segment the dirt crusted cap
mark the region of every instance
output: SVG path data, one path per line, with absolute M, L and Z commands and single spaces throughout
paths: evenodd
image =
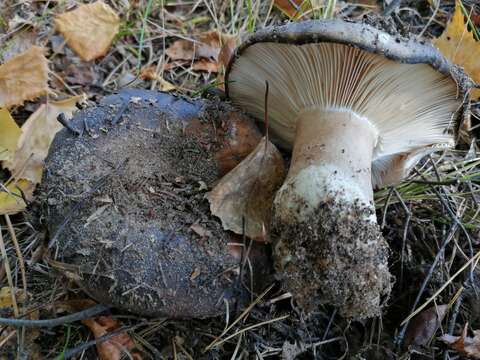
M 233 103 L 259 119 L 263 119 L 266 81 L 269 85 L 268 102 L 269 126 L 278 145 L 292 150 L 292 160 L 288 174 L 274 201 L 273 231 L 276 243 L 275 252 L 277 267 L 300 304 L 307 308 L 321 301 L 333 303 L 348 317 L 366 317 L 379 314 L 381 299 L 390 292 L 390 277 L 387 264 L 388 249 L 376 222 L 372 188 L 399 181 L 426 151 L 453 145 L 455 131 L 468 99 L 468 90 L 475 85 L 460 69 L 450 63 L 432 46 L 423 42 L 391 35 L 367 25 L 337 20 L 297 22 L 265 29 L 251 36 L 239 48 L 227 67 L 226 90 Z
M 254 270 L 253 282 L 238 279 L 242 245 L 210 214 L 204 194 L 220 176 L 233 167 L 252 150 L 261 137 L 249 119 L 228 107 L 215 102 L 187 100 L 163 93 L 137 90 L 124 90 L 120 94 L 107 97 L 98 105 L 79 112 L 69 125 L 81 132 L 80 136 L 65 128 L 54 138 L 47 161 L 41 190 L 50 238 L 50 264 L 73 279 L 88 293 L 100 302 L 139 314 L 183 318 L 200 318 L 222 314 L 235 303 L 250 300 L 250 290 L 261 289 L 269 272 L 268 257 L 264 247 L 253 245 L 249 257 Z

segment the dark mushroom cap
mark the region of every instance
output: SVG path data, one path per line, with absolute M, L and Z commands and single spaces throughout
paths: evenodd
M 250 151 L 260 138 L 249 120 L 228 108 L 202 101 L 188 101 L 167 94 L 136 90 L 129 90 L 106 98 L 99 106 L 83 110 L 72 120 L 71 125 L 84 133 L 79 137 L 64 129 L 55 138 L 46 161 L 42 190 L 51 246 L 51 264 L 76 280 L 85 291 L 100 302 L 145 315 L 157 315 L 180 318 L 200 318 L 224 314 L 227 302 L 237 300 L 241 303 L 250 299 L 250 293 L 242 285 L 250 282 L 238 281 L 239 264 L 237 240 L 210 214 L 205 193 L 216 180 Z M 250 257 L 253 268 L 254 290 L 264 286 L 269 267 L 264 246 L 252 250 Z M 244 135 L 243 139 L 236 138 L 238 133 Z

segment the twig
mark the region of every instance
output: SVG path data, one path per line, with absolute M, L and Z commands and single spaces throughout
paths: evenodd
M 11 271 L 11 270 L 5 245 L 3 238 L 1 227 L 0 228 L 0 249 L 6 273 L 8 283 L 10 287 L 11 291 L 12 303 L 15 317 L 19 317 L 19 312 L 17 303 L 16 299 L 15 288 L 13 282 Z
M 257 297 L 257 299 L 250 304 L 237 318 L 233 323 L 229 326 L 205 348 L 204 351 L 205 352 L 217 345 L 221 338 L 223 336 L 249 313 L 253 307 L 257 305 L 266 295 L 269 291 L 273 288 L 274 284 L 272 284 L 261 294 Z
M 25 265 L 22 253 L 12 224 L 8 214 L 5 214 L 5 217 L 8 229 L 9 229 L 10 235 L 16 251 L 19 264 L 20 272 L 21 272 L 25 303 L 28 300 L 27 285 Z
M 405 250 L 408 231 L 412 215 L 411 212 L 406 205 L 397 189 L 393 186 L 393 190 L 396 196 L 400 202 L 407 216 L 407 217 L 405 221 L 404 229 L 402 238 L 401 259 L 400 280 L 400 285 L 402 289 L 403 287 L 403 282 L 404 264 Z
M 264 105 L 264 114 L 265 134 L 266 140 L 265 144 L 265 148 L 266 148 L 269 140 L 269 126 L 268 107 L 268 102 L 269 88 L 269 84 L 267 80 L 265 80 L 265 86 Z
M 458 224 L 454 223 L 451 228 L 450 232 L 445 239 L 442 244 L 433 262 L 430 267 L 428 272 L 418 292 L 413 305 L 410 312 L 413 313 L 415 310 L 425 290 L 428 283 L 431 278 L 436 267 L 441 257 L 442 257 L 446 247 L 450 242 L 457 230 Z M 400 331 L 395 340 L 396 344 L 399 350 L 402 345 L 406 330 L 409 324 L 410 318 L 401 325 L 403 325 Z
M 426 301 L 417 309 L 406 318 L 402 323 L 403 325 L 419 313 L 443 291 L 446 287 L 452 283 L 454 279 L 464 271 L 468 266 L 473 265 L 477 265 L 480 258 L 480 251 L 479 251 L 469 260 L 452 276 Z
M 67 119 L 64 113 L 60 113 L 57 117 L 57 121 L 70 131 L 73 134 L 77 136 L 81 136 L 82 134 L 78 129 L 74 128 L 70 122 Z
M 382 16 L 386 17 L 390 16 L 390 14 L 396 10 L 400 5 L 401 0 L 393 0 L 384 10 L 382 13 Z
M 97 315 L 106 311 L 111 308 L 108 306 L 99 304 L 89 308 L 76 313 L 52 319 L 37 320 L 21 319 L 4 318 L 0 318 L 0 325 L 3 325 L 17 327 L 52 327 L 86 319 Z
M 237 336 L 244 333 L 245 332 L 264 325 L 283 320 L 291 316 L 287 314 L 282 316 L 255 324 L 244 328 L 223 339 L 213 344 L 210 348 L 216 347 Z
M 62 359 L 66 360 L 84 351 L 90 347 L 96 345 L 100 344 L 124 332 L 131 330 L 138 327 L 143 324 L 138 324 L 131 327 L 123 327 L 119 329 L 94 339 L 78 346 L 67 351 L 63 353 Z

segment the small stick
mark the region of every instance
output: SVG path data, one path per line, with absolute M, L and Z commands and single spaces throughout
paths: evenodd
M 19 313 L 15 292 L 15 288 L 13 284 L 13 281 L 7 253 L 4 242 L 2 232 L 0 227 L 0 249 L 3 261 L 9 286 L 10 286 L 11 290 L 12 303 L 15 317 L 19 317 Z
M 386 17 L 389 16 L 393 12 L 400 6 L 401 0 L 394 0 L 387 6 L 386 6 L 382 14 L 382 16 Z
M 123 327 L 117 330 L 108 333 L 104 335 L 87 342 L 76 347 L 66 351 L 63 355 L 63 359 L 69 359 L 82 352 L 92 346 L 100 344 L 108 340 L 125 332 L 133 329 L 138 327 L 139 325 L 129 327 Z
M 268 107 L 268 106 L 269 84 L 267 79 L 266 81 L 265 79 L 265 88 L 264 107 L 264 114 L 265 134 L 266 139 L 265 146 L 265 152 L 266 150 L 269 139 L 269 126 Z
M 14 245 L 19 263 L 19 267 L 21 272 L 23 286 L 25 302 L 27 301 L 28 297 L 27 288 L 27 284 L 25 266 L 23 256 L 18 242 L 16 236 L 14 229 L 8 214 L 5 214 L 6 223 L 10 233 L 12 241 Z
M 60 113 L 57 117 L 57 121 L 60 123 L 72 133 L 77 136 L 81 136 L 81 132 L 72 126 L 68 120 L 67 120 L 65 115 L 64 113 Z
M 73 314 L 68 315 L 52 319 L 37 320 L 21 319 L 4 318 L 0 318 L 0 325 L 3 325 L 17 327 L 54 327 L 59 325 L 63 325 L 69 323 L 82 320 L 93 317 L 110 309 L 111 308 L 105 305 L 98 304 L 94 306 Z

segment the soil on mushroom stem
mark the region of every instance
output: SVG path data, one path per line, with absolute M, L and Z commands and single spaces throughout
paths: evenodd
M 274 225 L 274 231 L 280 240 L 276 245 L 277 264 L 281 264 L 283 259 L 287 259 L 283 269 L 278 269 L 299 303 L 308 313 L 312 313 L 323 303 L 330 303 L 339 307 L 341 315 L 348 317 L 362 317 L 380 314 L 379 298 L 389 296 L 391 285 L 391 276 L 387 268 L 388 247 L 380 232 L 378 224 L 365 220 L 372 215 L 372 210 L 358 204 L 346 204 L 332 199 L 331 201 L 320 204 L 314 212 L 304 221 L 293 226 L 281 224 Z

